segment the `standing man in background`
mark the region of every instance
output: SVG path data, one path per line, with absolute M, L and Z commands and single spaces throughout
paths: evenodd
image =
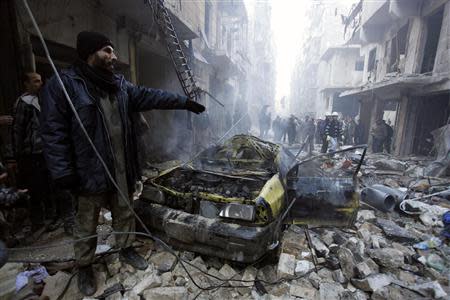
M 54 204 L 50 195 L 50 184 L 48 172 L 43 153 L 43 145 L 40 133 L 40 124 L 39 117 L 41 113 L 41 106 L 38 95 L 43 84 L 40 74 L 33 72 L 24 73 L 23 82 L 26 91 L 17 99 L 13 124 L 13 148 L 14 154 L 18 163 L 18 185 L 20 189 L 29 189 L 31 197 L 30 205 L 29 209 L 33 232 L 38 230 L 44 226 L 46 219 L 56 219 L 56 209 Z

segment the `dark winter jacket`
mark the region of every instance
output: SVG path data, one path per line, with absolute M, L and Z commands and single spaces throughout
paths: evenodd
M 42 101 L 41 128 L 42 137 L 44 144 L 44 153 L 51 176 L 55 180 L 75 175 L 79 182 L 79 193 L 100 193 L 114 190 L 99 159 L 90 145 L 71 109 L 56 78 L 52 77 L 43 89 L 41 96 Z M 187 97 L 155 89 L 139 87 L 125 80 L 122 76 L 116 75 L 115 79 L 120 88 L 116 95 L 118 101 L 123 129 L 123 138 L 126 163 L 126 172 L 129 191 L 134 191 L 134 185 L 139 175 L 139 168 L 137 157 L 136 137 L 133 127 L 132 113 L 154 109 L 185 109 Z M 114 154 L 102 111 L 99 104 L 99 97 L 92 94 L 87 87 L 87 83 L 79 74 L 76 67 L 61 72 L 62 80 L 86 130 L 113 175 L 114 173 Z
M 18 98 L 15 109 L 15 112 L 13 124 L 13 147 L 14 153 L 17 159 L 21 157 L 33 154 L 42 154 L 42 141 L 39 132 L 40 125 L 39 124 L 40 106 L 37 95 L 24 94 Z
M 342 126 L 341 122 L 337 120 L 331 120 L 331 121 L 326 123 L 325 130 L 325 134 L 331 137 L 340 139 L 343 133 Z

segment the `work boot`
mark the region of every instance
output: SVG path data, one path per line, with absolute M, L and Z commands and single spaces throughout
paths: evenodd
M 95 276 L 91 265 L 83 267 L 80 267 L 78 273 L 78 286 L 79 290 L 83 295 L 88 296 L 94 295 L 97 289 Z
M 145 259 L 136 252 L 132 247 L 121 249 L 119 259 L 123 262 L 130 265 L 136 269 L 140 270 L 144 270 L 148 268 L 148 264 Z

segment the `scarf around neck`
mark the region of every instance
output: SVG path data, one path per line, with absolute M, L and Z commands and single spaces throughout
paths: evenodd
M 116 93 L 119 89 L 118 83 L 115 79 L 114 73 L 110 71 L 101 68 L 89 66 L 86 62 L 79 59 L 73 64 L 79 69 L 80 75 L 102 90 L 109 93 Z

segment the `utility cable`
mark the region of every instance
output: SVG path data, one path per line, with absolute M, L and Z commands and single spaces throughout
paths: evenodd
M 69 245 L 101 236 L 106 234 L 96 234 L 93 235 L 77 239 L 65 241 L 49 245 L 8 248 L 6 250 L 12 251 L 35 250 L 39 250 L 59 247 Z M 178 256 L 177 257 L 179 260 L 184 262 L 197 270 L 210 277 L 222 282 L 231 282 L 252 283 L 255 281 L 253 280 L 231 279 L 235 276 L 233 276 L 231 278 L 225 279 L 221 278 L 212 274 L 207 273 L 194 264 Z M 129 231 L 131 232 L 119 232 L 114 231 L 105 235 L 128 235 L 133 234 L 147 237 L 152 239 L 159 243 L 164 243 L 158 238 L 150 234 L 139 232 Z M 211 285 L 205 288 L 198 286 L 197 287 L 202 290 L 210 290 L 222 287 L 243 288 L 249 288 L 249 286 L 227 286 L 222 284 L 218 285 Z M 275 285 L 286 281 L 285 279 L 281 279 L 276 281 L 270 281 L 259 279 L 259 281 L 265 284 L 270 285 Z M 253 266 L 262 261 L 264 257 L 259 259 L 255 262 L 249 266 Z M 295 280 L 301 277 L 290 279 L 291 280 Z M 190 274 L 186 269 L 186 272 L 189 276 Z M 195 285 L 195 281 L 190 278 L 193 282 Z M 112 254 L 110 253 L 104 253 L 107 254 Z M 241 270 L 238 274 L 242 272 Z

